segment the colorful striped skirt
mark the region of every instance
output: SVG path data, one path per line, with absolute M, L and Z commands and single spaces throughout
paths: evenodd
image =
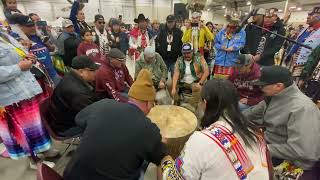
M 51 141 L 50 137 L 42 125 L 39 108 L 39 104 L 43 98 L 44 99 L 43 94 L 35 96 L 34 98 L 28 100 L 24 100 L 18 103 L 13 104 L 0 109 L 0 136 L 9 154 L 12 159 L 17 159 L 23 157 L 32 155 L 46 151 L 50 148 L 52 142 Z
M 229 76 L 233 73 L 234 69 L 233 67 L 227 67 L 215 65 L 214 68 L 214 75 L 213 77 L 217 79 L 228 79 Z

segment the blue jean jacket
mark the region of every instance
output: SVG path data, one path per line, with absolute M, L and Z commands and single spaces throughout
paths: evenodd
M 42 89 L 32 74 L 28 71 L 22 71 L 18 65 L 19 61 L 20 61 L 20 57 L 13 47 L 8 44 L 4 42 L 0 39 L 0 98 L 0 107 L 3 107 L 17 103 L 23 100 L 30 99 L 38 94 L 42 93 Z
M 244 30 L 243 29 L 239 32 L 235 34 L 233 34 L 231 39 L 229 40 L 225 37 L 226 29 L 222 29 L 217 35 L 215 39 L 216 57 L 215 61 L 215 65 L 217 65 L 227 67 L 234 66 L 235 63 L 239 55 L 239 51 L 244 47 L 246 38 L 246 34 Z M 221 48 L 224 46 L 228 48 L 233 48 L 233 51 L 229 52 L 226 51 Z

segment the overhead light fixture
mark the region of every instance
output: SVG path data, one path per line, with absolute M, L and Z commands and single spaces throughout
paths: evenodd
M 249 5 L 247 6 L 251 5 L 251 2 L 250 1 L 247 1 L 246 5 Z
M 280 12 L 283 12 L 283 10 L 281 9 L 277 10 Z
M 248 12 L 245 12 L 245 15 L 248 15 Z
M 210 9 L 207 9 L 207 11 L 210 11 Z
M 225 9 L 227 7 L 224 5 L 223 4 L 222 9 Z
M 296 9 L 298 7 L 295 6 L 291 6 L 290 9 Z
M 302 9 L 303 8 L 299 7 L 298 6 L 297 11 L 301 11 Z

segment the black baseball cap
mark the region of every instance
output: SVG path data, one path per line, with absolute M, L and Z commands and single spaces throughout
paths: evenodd
M 175 16 L 172 15 L 168 15 L 166 19 L 167 22 L 171 22 L 176 21 L 176 20 Z
M 237 59 L 235 63 L 236 66 L 245 66 L 253 63 L 253 56 L 250 54 L 240 54 Z
M 26 16 L 21 14 L 15 13 L 17 14 L 13 14 L 11 17 L 12 22 L 19 25 L 31 27 L 36 25 L 35 24 L 31 19 L 29 16 Z
M 254 85 L 260 86 L 264 86 L 279 83 L 285 83 L 285 84 L 294 82 L 290 72 L 287 68 L 280 66 L 274 66 L 276 65 L 272 66 L 263 67 L 261 71 L 261 75 L 258 81 L 254 82 Z
M 90 57 L 84 55 L 82 56 L 77 56 L 74 58 L 73 58 L 71 66 L 74 69 L 84 69 L 97 70 L 100 66 L 100 65 L 95 63 Z
M 181 52 L 184 53 L 189 53 L 193 51 L 193 47 L 192 47 L 191 43 L 186 43 L 182 45 L 182 48 Z
M 98 14 L 96 15 L 95 16 L 95 21 L 94 22 L 100 21 L 98 20 L 104 21 L 104 19 L 103 15 L 99 14 Z

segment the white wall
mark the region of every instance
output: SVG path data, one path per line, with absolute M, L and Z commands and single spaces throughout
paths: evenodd
M 136 7 L 133 0 L 101 0 L 101 7 L 100 11 L 103 16 L 107 19 L 112 17 L 116 17 L 120 14 L 124 15 L 123 16 L 123 20 L 128 23 L 133 23 L 133 19 L 140 13 L 144 13 L 146 17 L 148 17 L 151 19 L 157 19 L 164 22 L 168 14 L 173 14 L 173 7 L 170 6 L 173 4 L 182 2 L 182 0 L 173 0 L 173 3 L 171 5 L 171 0 L 136 0 Z M 70 4 L 65 0 L 48 0 L 44 1 L 36 0 L 26 0 L 22 2 L 18 0 L 18 9 L 22 11 L 24 14 L 35 13 L 39 14 L 42 18 L 48 21 L 52 21 L 59 17 L 67 17 L 69 16 L 71 4 Z M 89 3 L 85 5 L 84 11 L 86 16 L 86 21 L 89 22 L 93 21 L 95 15 L 99 13 L 99 0 L 89 0 Z M 69 8 L 68 11 L 63 12 L 62 9 L 65 8 Z M 2 13 L 0 13 L 0 18 L 3 19 L 4 18 Z M 2 9 L 2 4 L 0 4 L 0 8 Z
M 173 7 L 171 7 L 171 0 L 136 0 L 136 7 L 133 0 L 101 0 L 101 7 L 100 11 L 102 15 L 104 15 L 107 20 L 112 17 L 116 17 L 120 14 L 122 14 L 123 18 L 126 23 L 133 23 L 133 19 L 140 13 L 144 13 L 146 17 L 148 17 L 151 19 L 157 19 L 161 22 L 165 22 L 166 16 L 173 13 Z M 70 9 L 64 12 L 61 10 L 72 6 L 65 0 L 28 0 L 20 1 L 18 0 L 18 7 L 23 13 L 28 14 L 32 12 L 38 14 L 45 20 L 52 21 L 59 17 L 69 17 Z M 223 9 L 218 11 L 209 11 L 211 12 L 203 11 L 203 19 L 207 21 L 211 21 L 218 24 L 224 24 L 225 22 L 224 13 Z M 94 15 L 99 13 L 99 0 L 89 0 L 89 2 L 84 9 L 86 16 L 87 22 L 92 22 L 94 18 Z M 305 23 L 307 15 L 307 11 L 302 11 L 300 12 L 293 12 L 291 18 L 289 22 L 297 24 L 298 23 Z M 279 3 L 271 3 L 258 6 L 260 7 L 267 8 L 276 7 L 280 8 L 285 6 L 283 1 Z M 184 4 L 186 0 L 173 0 L 173 4 L 183 2 Z M 240 8 L 244 11 L 248 11 L 248 7 Z M 1 11 L 0 15 L 0 19 L 3 19 L 3 15 Z M 284 15 L 280 14 L 278 15 L 281 17 Z M 2 6 L 0 3 L 0 7 L 2 10 Z

